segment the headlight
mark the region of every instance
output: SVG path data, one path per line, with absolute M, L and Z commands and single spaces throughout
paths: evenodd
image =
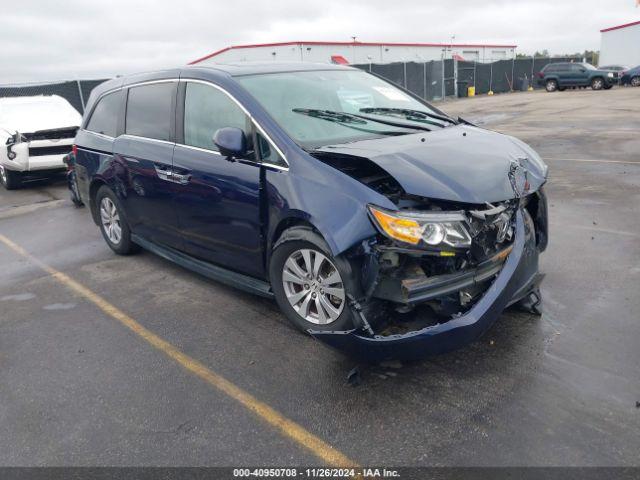
M 15 152 L 13 151 L 12 147 L 17 144 L 21 143 L 27 139 L 16 131 L 12 136 L 7 139 L 6 144 L 7 156 L 9 160 L 14 160 L 17 156 Z
M 375 224 L 382 233 L 390 238 L 414 245 L 418 245 L 421 241 L 430 246 L 446 245 L 454 248 L 469 247 L 471 243 L 471 237 L 465 225 L 467 220 L 465 215 L 460 212 L 432 212 L 392 211 L 369 205 L 369 211 Z
M 608 77 L 613 78 L 614 76 L 615 75 L 611 72 L 609 72 L 608 75 Z

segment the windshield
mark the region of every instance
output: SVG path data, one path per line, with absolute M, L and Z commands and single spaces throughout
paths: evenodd
M 450 125 L 451 121 L 436 120 L 427 122 L 402 112 L 415 111 L 441 118 L 442 114 L 436 112 L 392 85 L 365 72 L 354 70 L 314 71 L 250 75 L 236 78 L 240 84 L 251 93 L 298 144 L 309 149 L 327 145 L 345 143 L 391 135 L 399 135 L 420 132 L 417 128 L 424 130 L 441 128 Z M 351 119 L 343 113 L 359 116 Z

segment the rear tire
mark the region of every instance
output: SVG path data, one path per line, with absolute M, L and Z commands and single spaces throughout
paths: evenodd
M 640 87 L 640 76 L 634 76 L 630 81 L 630 85 L 633 87 Z
M 353 313 L 349 303 L 349 296 L 358 297 L 357 291 L 356 275 L 349 261 L 342 258 L 334 258 L 327 244 L 321 236 L 308 227 L 294 227 L 285 231 L 275 245 L 269 264 L 270 279 L 275 298 L 282 312 L 296 327 L 304 332 L 311 330 L 324 331 L 334 331 L 354 329 Z M 332 294 L 324 290 L 331 290 Z
M 605 84 L 604 80 L 600 77 L 597 77 L 593 79 L 592 78 L 591 85 L 592 90 L 599 90 L 603 89 Z
M 97 215 L 101 232 L 108 246 L 116 253 L 120 255 L 127 255 L 138 251 L 140 247 L 131 241 L 131 232 L 124 215 L 124 211 L 116 195 L 106 186 L 102 186 L 96 194 L 95 203 L 97 210 Z
M 18 188 L 22 186 L 22 182 L 21 173 L 9 170 L 2 166 L 0 166 L 0 182 L 6 190 L 13 190 Z
M 558 83 L 556 80 L 550 79 L 552 80 L 547 80 L 545 86 L 547 92 L 554 92 L 558 90 Z
M 75 174 L 72 174 L 68 180 L 69 184 L 70 198 L 75 207 L 78 208 L 84 207 L 84 204 L 81 199 L 79 192 L 78 186 L 76 181 Z

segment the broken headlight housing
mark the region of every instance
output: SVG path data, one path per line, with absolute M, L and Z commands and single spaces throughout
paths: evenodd
M 391 211 L 377 206 L 369 205 L 368 210 L 373 221 L 380 232 L 391 239 L 414 245 L 423 244 L 430 247 L 441 247 L 466 248 L 471 246 L 471 237 L 467 227 L 467 218 L 463 212 L 429 212 L 407 211 Z
M 13 146 L 26 141 L 26 138 L 18 132 L 16 131 L 12 136 L 7 139 L 6 144 L 7 156 L 9 160 L 14 160 L 17 155 L 13 150 Z

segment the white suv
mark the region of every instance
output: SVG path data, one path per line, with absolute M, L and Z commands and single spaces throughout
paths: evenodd
M 0 182 L 7 189 L 17 188 L 25 181 L 42 178 L 64 170 L 63 157 L 71 151 L 75 135 L 82 119 L 80 114 L 62 97 L 52 95 L 24 97 L 0 98 Z

